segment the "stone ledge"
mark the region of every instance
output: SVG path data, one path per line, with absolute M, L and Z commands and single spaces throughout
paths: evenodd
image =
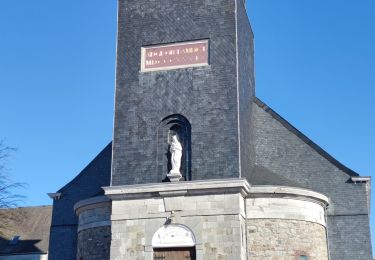
M 206 180 L 171 183 L 162 183 L 146 184 L 130 185 L 103 187 L 106 196 L 113 200 L 134 199 L 158 197 L 188 196 L 197 195 L 222 194 L 229 194 L 240 193 L 244 197 L 254 198 L 263 197 L 261 198 L 271 197 L 288 198 L 300 200 L 305 200 L 317 202 L 326 207 L 329 203 L 329 198 L 323 194 L 310 190 L 301 188 L 282 186 L 251 186 L 246 179 L 217 179 L 215 180 Z
M 323 206 L 327 206 L 329 203 L 329 198 L 322 194 L 311 190 L 300 188 L 291 187 L 283 186 L 252 186 L 249 196 L 251 198 L 265 198 L 269 197 L 276 198 L 274 197 L 281 198 L 286 198 L 311 201 L 320 203 Z
M 111 221 L 133 220 L 146 219 L 158 219 L 163 218 L 161 219 L 166 219 L 170 216 L 170 212 L 161 212 L 163 213 L 146 214 L 148 213 L 142 214 L 140 214 L 132 216 L 131 214 L 112 214 L 111 217 Z
M 93 197 L 88 199 L 82 200 L 78 202 L 74 205 L 74 210 L 78 216 L 82 211 L 84 211 L 90 209 L 102 207 L 110 207 L 111 205 L 111 201 L 108 197 L 104 196 L 96 196 L 98 197 Z
M 352 176 L 351 179 L 352 182 L 355 183 L 364 183 L 371 182 L 371 176 Z
M 180 191 L 169 191 L 159 192 L 160 197 L 170 197 L 181 196 L 185 196 L 187 194 L 187 190 L 182 190 Z
M 171 194 L 181 192 L 187 195 L 203 195 L 212 194 L 235 193 L 241 193 L 245 198 L 250 190 L 250 184 L 244 179 L 226 179 L 222 180 L 215 180 L 193 181 L 186 182 L 166 183 L 145 184 L 103 187 L 105 194 L 113 200 L 131 199 L 155 197 L 161 196 L 164 197 L 167 195 L 174 196 Z
M 209 209 L 207 210 L 194 210 L 178 211 L 175 213 L 177 218 L 204 216 L 218 216 L 231 215 L 235 216 L 240 215 L 244 216 L 240 210 L 236 209 L 223 209 L 221 210 L 217 209 L 215 210 Z M 112 214 L 111 216 L 111 221 L 126 220 L 150 219 L 164 218 L 166 218 L 170 217 L 170 212 L 159 212 L 161 213 L 156 213 L 148 214 L 150 213 L 138 214 Z

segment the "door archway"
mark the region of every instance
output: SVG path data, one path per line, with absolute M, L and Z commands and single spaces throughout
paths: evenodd
M 169 224 L 171 225 L 166 225 L 158 229 L 155 233 L 152 239 L 153 255 L 153 260 L 196 260 L 196 253 L 195 246 L 196 242 L 195 237 L 192 231 L 187 227 L 183 225 L 179 224 Z

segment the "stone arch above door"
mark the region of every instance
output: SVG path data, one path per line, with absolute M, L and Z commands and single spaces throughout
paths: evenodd
M 196 243 L 195 237 L 192 231 L 187 227 L 183 225 L 179 224 L 172 224 L 163 226 L 157 230 L 153 236 L 152 241 L 152 248 L 182 248 L 195 247 Z

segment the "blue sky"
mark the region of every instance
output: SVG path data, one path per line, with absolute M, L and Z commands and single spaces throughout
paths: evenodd
M 25 205 L 39 205 L 52 203 L 45 193 L 56 191 L 78 174 L 112 138 L 115 65 L 116 27 L 116 0 L 67 0 L 61 1 L 39 0 L 1 0 L 0 5 L 0 139 L 4 139 L 8 145 L 19 148 L 6 163 L 14 180 L 29 183 L 29 188 L 19 191 L 26 196 Z M 375 122 L 374 118 L 375 82 L 375 1 L 371 0 L 319 0 L 311 1 L 289 0 L 248 0 L 248 11 L 255 35 L 256 77 L 256 95 L 324 149 L 344 164 L 364 176 L 375 176 Z M 375 209 L 375 188 L 372 188 L 372 210 Z

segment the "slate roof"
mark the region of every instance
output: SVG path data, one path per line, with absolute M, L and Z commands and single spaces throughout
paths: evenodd
M 23 207 L 11 209 L 0 209 L 0 256 L 2 255 L 47 253 L 48 252 L 49 236 L 51 222 L 52 206 L 40 206 L 38 207 Z M 14 236 L 19 236 L 18 241 L 11 242 Z
M 267 168 L 258 165 L 253 168 L 252 174 L 249 177 L 248 181 L 249 181 L 251 185 L 272 185 L 285 186 L 294 187 L 307 188 L 289 179 L 279 175 L 273 172 Z
M 276 112 L 259 99 L 259 98 L 255 97 L 254 102 L 261 108 L 275 119 L 280 122 L 283 126 L 298 137 L 318 153 L 334 165 L 339 169 L 344 172 L 350 176 L 358 176 L 360 175 L 356 172 L 350 169 L 338 161 L 310 139 L 291 124 Z
M 106 179 L 101 182 L 99 186 L 100 187 L 98 192 L 91 196 L 97 196 L 104 195 L 104 190 L 100 188 L 103 186 L 110 186 L 111 172 L 112 150 L 112 141 L 103 148 L 103 149 L 83 170 L 68 183 L 58 190 L 58 192 L 63 193 L 70 189 L 75 187 L 74 185 L 83 181 L 87 175 L 91 173 L 89 179 L 93 178 L 92 174 L 94 173 L 93 169 L 100 169 L 101 175 L 108 175 Z M 100 176 L 95 176 L 96 179 L 101 178 Z M 109 161 L 109 163 L 102 162 L 105 161 Z

